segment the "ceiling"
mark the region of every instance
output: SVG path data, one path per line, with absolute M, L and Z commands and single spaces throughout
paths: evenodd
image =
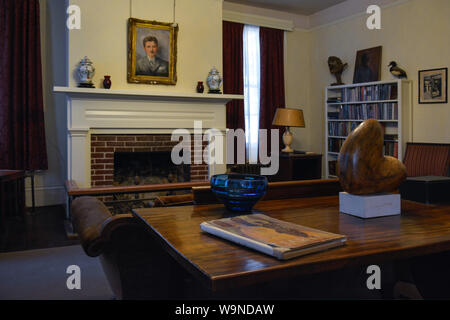
M 346 0 L 225 0 L 228 2 L 236 3 L 246 5 L 269 9 L 288 12 L 297 14 L 306 15 L 310 15 L 345 1 Z

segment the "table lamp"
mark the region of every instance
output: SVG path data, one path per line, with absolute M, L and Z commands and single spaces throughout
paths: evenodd
M 304 117 L 303 116 L 303 112 L 301 109 L 281 108 L 277 108 L 273 121 L 273 125 L 280 126 L 285 126 L 286 130 L 283 136 L 283 143 L 285 144 L 285 148 L 281 152 L 291 152 L 295 151 L 290 147 L 293 139 L 291 132 L 289 131 L 289 127 L 305 127 Z

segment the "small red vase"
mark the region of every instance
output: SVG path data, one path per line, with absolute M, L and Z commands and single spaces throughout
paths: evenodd
M 112 83 L 111 82 L 110 77 L 109 75 L 105 75 L 104 78 L 103 85 L 105 89 L 110 89 Z
M 198 93 L 203 93 L 204 90 L 204 86 L 202 81 L 198 81 L 197 87 L 196 89 Z

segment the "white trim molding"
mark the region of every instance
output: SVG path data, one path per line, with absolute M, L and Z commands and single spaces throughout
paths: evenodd
M 227 10 L 223 10 L 223 20 L 226 21 L 234 22 L 273 28 L 288 31 L 294 31 L 294 23 L 292 20 L 288 20 L 280 19 L 258 15 L 256 15 L 245 13 Z
M 367 14 L 366 10 L 369 5 L 377 5 L 384 9 L 403 4 L 412 0 L 347 0 L 308 16 L 281 11 L 228 2 L 224 0 L 223 13 L 223 20 L 228 21 L 274 28 L 290 31 L 295 30 L 305 32 L 312 31 L 359 17 Z
M 366 15 L 368 16 L 366 10 L 369 5 L 377 5 L 384 9 L 405 3 L 411 0 L 347 0 L 331 7 L 325 9 L 309 16 L 309 30 L 312 31 L 316 30 L 360 17 Z

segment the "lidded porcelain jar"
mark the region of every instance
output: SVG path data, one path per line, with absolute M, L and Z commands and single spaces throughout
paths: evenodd
M 80 61 L 78 68 L 79 83 L 79 87 L 94 87 L 93 82 L 92 84 L 92 79 L 95 74 L 95 69 L 93 65 L 91 60 L 86 56 Z
M 217 69 L 214 66 L 209 73 L 206 81 L 209 88 L 209 93 L 221 93 L 220 88 L 222 84 L 222 78 L 219 73 Z

